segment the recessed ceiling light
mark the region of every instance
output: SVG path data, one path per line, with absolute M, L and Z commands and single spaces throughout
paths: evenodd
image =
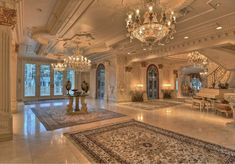
M 126 53 L 129 55 L 130 53 L 131 52 Z
M 222 26 L 218 23 L 216 23 L 216 30 L 221 30 L 222 28 Z
M 190 37 L 186 36 L 185 35 L 184 39 L 188 39 Z
M 145 51 L 146 51 L 146 48 L 142 49 Z

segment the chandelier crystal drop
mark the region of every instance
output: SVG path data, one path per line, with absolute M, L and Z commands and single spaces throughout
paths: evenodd
M 142 10 L 138 8 L 133 12 L 129 12 L 126 21 L 126 26 L 128 33 L 129 31 L 130 38 L 131 40 L 135 38 L 136 38 L 142 42 L 146 43 L 148 45 L 154 45 L 152 44 L 157 43 L 160 45 L 162 41 L 168 42 L 169 40 L 174 38 L 173 35 L 176 32 L 175 27 L 176 21 L 176 17 L 174 14 L 174 12 L 169 9 L 165 9 L 161 6 L 159 0 L 157 3 L 153 0 L 145 4 L 144 8 L 146 9 Z
M 65 63 L 59 62 L 57 63 L 52 63 L 51 65 L 54 70 L 59 71 L 64 71 L 66 69 L 67 65 Z
M 86 72 L 90 70 L 91 65 L 91 61 L 89 60 L 85 57 L 80 54 L 79 50 L 77 50 L 77 51 L 74 55 L 66 57 L 64 60 L 64 64 L 65 62 L 67 66 L 67 68 L 74 69 L 75 71 L 82 72 Z
M 203 55 L 197 51 L 194 51 L 188 54 L 188 63 L 193 64 L 193 66 L 203 68 L 207 67 L 208 63 L 209 65 L 208 58 Z

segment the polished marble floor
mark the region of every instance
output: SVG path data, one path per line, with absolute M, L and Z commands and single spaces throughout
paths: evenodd
M 0 163 L 89 163 L 85 156 L 71 143 L 64 137 L 63 132 L 77 131 L 95 128 L 101 126 L 133 119 L 166 129 L 192 137 L 227 147 L 235 150 L 235 129 L 226 126 L 226 123 L 232 121 L 231 119 L 216 115 L 214 113 L 200 112 L 194 109 L 191 109 L 191 105 L 186 104 L 155 110 L 148 111 L 139 109 L 134 110 L 118 106 L 114 103 L 108 103 L 104 101 L 100 101 L 89 99 L 88 101 L 89 107 L 100 108 L 104 108 L 127 115 L 127 117 L 116 118 L 112 119 L 60 129 L 52 131 L 47 131 L 30 109 L 30 107 L 43 108 L 62 108 L 66 105 L 67 101 L 63 100 L 44 101 L 28 105 L 19 104 L 19 112 L 13 115 L 14 133 L 14 137 L 13 141 L 4 142 L 0 143 Z

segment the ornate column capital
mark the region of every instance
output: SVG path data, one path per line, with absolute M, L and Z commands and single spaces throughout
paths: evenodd
M 14 9 L 6 8 L 2 6 L 0 6 L 0 25 L 9 26 L 13 27 L 14 28 L 16 24 L 16 10 Z

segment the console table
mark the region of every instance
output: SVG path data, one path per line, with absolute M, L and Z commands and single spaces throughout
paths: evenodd
M 66 110 L 68 114 L 76 114 L 85 113 L 89 112 L 87 111 L 86 96 L 88 95 L 83 94 L 85 95 L 69 95 L 71 94 L 68 95 L 69 101 L 69 105 L 68 103 L 67 108 Z M 79 107 L 79 98 L 81 101 L 81 110 Z M 75 109 L 73 108 L 74 100 L 75 98 Z

